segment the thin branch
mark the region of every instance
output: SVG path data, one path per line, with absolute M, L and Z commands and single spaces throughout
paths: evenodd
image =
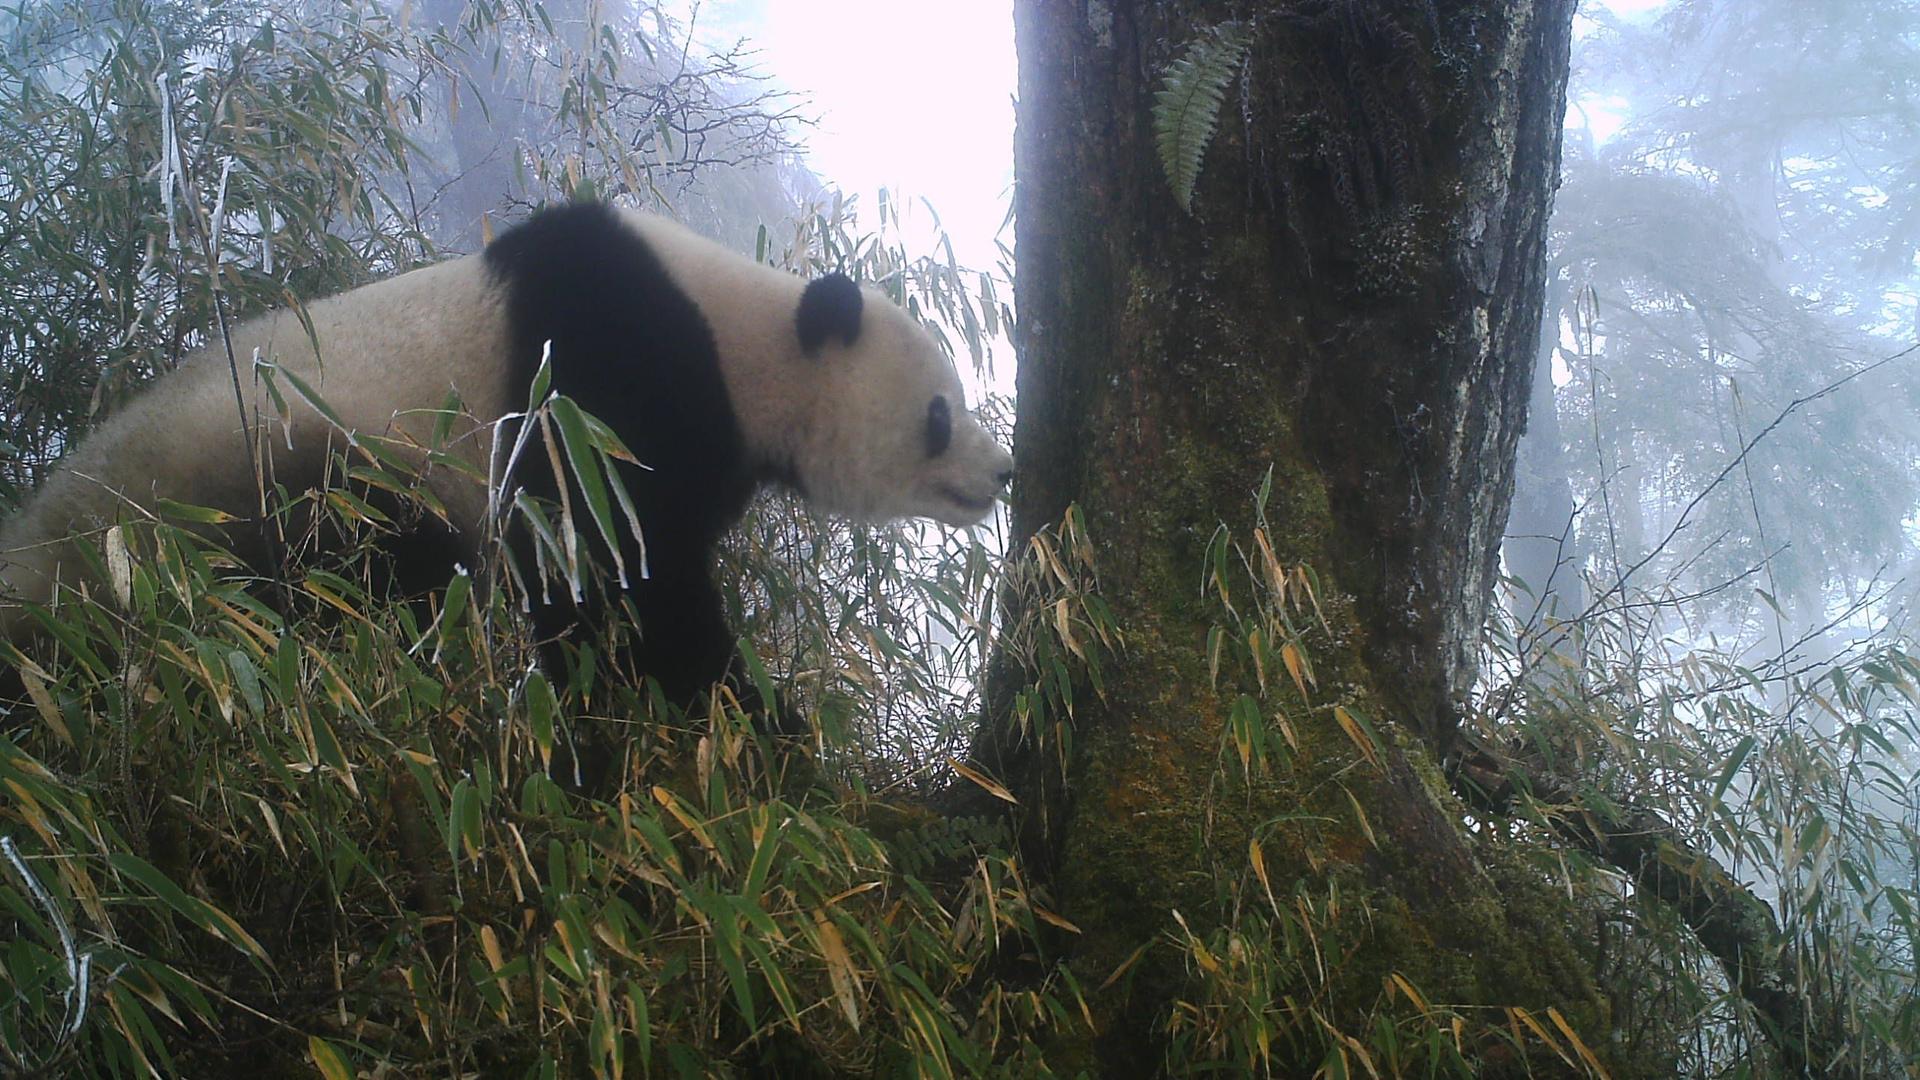
M 1686 504 L 1667 533 L 1642 557 L 1628 566 L 1577 616 L 1562 624 L 1554 640 L 1524 660 L 1511 686 L 1517 688 L 1536 665 L 1578 625 L 1608 609 L 1614 599 L 1622 593 L 1633 576 L 1662 554 L 1690 522 L 1693 512 L 1738 469 L 1742 468 L 1749 455 L 1791 416 L 1806 406 L 1829 396 L 1855 381 L 1880 369 L 1920 352 L 1919 343 L 1844 374 L 1817 390 L 1794 399 L 1785 406 L 1759 431 L 1742 445 L 1738 453 Z M 1499 706 L 1490 712 L 1489 721 L 1505 718 L 1518 695 L 1515 691 L 1502 694 Z

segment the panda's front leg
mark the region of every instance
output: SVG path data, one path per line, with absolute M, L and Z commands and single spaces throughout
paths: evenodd
M 532 619 L 543 665 L 552 679 L 568 678 L 574 650 L 590 647 L 596 659 L 594 682 L 623 678 L 636 686 L 649 675 L 659 683 L 668 700 L 682 708 L 692 705 L 696 696 L 727 675 L 734 641 L 725 623 L 723 602 L 712 582 L 706 554 L 679 545 L 649 544 L 644 561 L 649 571 L 645 579 L 637 576 L 643 559 L 637 547 L 624 551 L 630 579 L 623 589 L 607 571 L 587 582 L 583 599 L 576 602 L 563 582 L 551 582 L 533 598 Z M 523 530 L 515 534 L 516 555 L 533 545 Z M 523 565 L 535 560 L 522 556 Z
M 591 583 L 581 603 L 563 593 L 533 607 L 532 617 L 542 665 L 552 679 L 580 678 L 575 663 L 593 662 L 592 684 L 626 684 L 637 690 L 651 676 L 674 707 L 690 710 L 714 683 L 726 677 L 733 650 L 720 597 L 702 563 L 650 551 L 651 573 L 646 579 L 632 580 L 624 590 L 605 576 Z M 590 797 L 608 798 L 618 790 L 625 771 L 626 723 L 590 722 L 575 728 L 565 749 L 556 758 L 554 776 Z
M 713 581 L 709 555 L 678 557 L 650 552 L 651 576 L 628 593 L 639 616 L 638 641 L 631 652 L 632 668 L 638 675 L 654 677 L 668 700 L 682 707 L 701 703 L 715 683 L 725 682 L 749 715 L 764 716 L 762 731 L 779 738 L 804 736 L 809 728 L 777 692 L 773 701 L 762 701 L 755 682 L 736 648 L 736 635 L 726 621 L 724 600 Z
M 640 624 L 630 629 L 629 665 L 621 665 L 637 676 L 655 678 L 669 702 L 686 708 L 716 683 L 727 678 L 734 662 L 734 638 L 726 623 L 723 601 L 705 559 L 650 552 L 650 577 L 632 584 L 627 594 Z
M 670 704 L 698 715 L 715 683 L 726 682 L 749 715 L 764 716 L 759 729 L 776 739 L 805 736 L 809 726 L 776 695 L 772 702 L 763 702 L 736 651 L 722 596 L 713 581 L 708 554 L 653 546 L 648 550 L 649 576 L 630 582 L 623 595 L 611 581 L 597 599 L 578 607 L 567 601 L 536 607 L 534 619 L 537 636 L 547 643 L 543 663 L 554 677 L 565 677 L 568 651 L 558 646 L 563 639 L 593 646 L 599 657 L 596 681 L 628 680 L 637 688 L 645 678 L 653 678 Z M 559 764 L 555 775 L 568 778 L 578 790 L 604 797 L 617 787 L 625 747 L 617 733 L 602 727 L 575 732 L 575 745 Z

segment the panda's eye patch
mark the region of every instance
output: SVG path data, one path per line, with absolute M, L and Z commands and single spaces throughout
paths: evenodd
M 925 436 L 928 457 L 936 457 L 945 452 L 951 442 L 951 421 L 950 408 L 945 396 L 936 396 L 930 401 L 927 412 Z

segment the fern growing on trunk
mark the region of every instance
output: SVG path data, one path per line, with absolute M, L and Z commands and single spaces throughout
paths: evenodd
M 1192 42 L 1181 57 L 1171 63 L 1164 78 L 1162 88 L 1155 92 L 1153 108 L 1154 134 L 1160 160 L 1175 197 L 1182 209 L 1191 212 L 1191 200 L 1205 150 L 1215 133 L 1226 89 L 1246 57 L 1250 39 L 1246 27 L 1236 21 L 1218 25 Z

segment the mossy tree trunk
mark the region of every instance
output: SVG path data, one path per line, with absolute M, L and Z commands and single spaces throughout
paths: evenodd
M 1557 166 L 1573 0 L 1240 3 L 1020 0 L 1016 211 L 1020 358 L 1014 551 L 1079 507 L 1106 606 L 1124 639 L 1074 691 L 1069 748 L 1027 722 L 1038 676 L 1004 655 L 992 687 L 997 721 L 978 754 L 1019 796 L 1029 857 L 1046 868 L 1077 978 L 1092 997 L 1101 1033 L 1089 1048 L 1109 1075 L 1129 1075 L 1155 1059 L 1217 1053 L 1252 1028 L 1226 1017 L 1223 994 L 1249 1009 L 1274 1058 L 1311 1070 L 1344 1034 L 1426 1010 L 1394 998 L 1395 974 L 1479 1026 L 1507 1025 L 1499 1006 L 1559 1010 L 1593 1047 L 1605 1045 L 1606 1016 L 1556 898 L 1470 843 L 1438 766 L 1471 685 L 1525 418 L 1542 302 L 1544 232 Z M 1205 42 L 1244 41 L 1187 211 L 1156 154 L 1153 102 L 1174 62 Z M 1273 748 L 1247 765 L 1236 709 L 1255 703 Z M 1466 1042 L 1479 1068 L 1524 1067 L 1519 1050 Z M 1528 1059 L 1546 1072 L 1565 1066 L 1550 1054 Z M 1255 495 L 1271 477 L 1271 492 L 1256 520 Z M 1263 603 L 1279 622 L 1248 617 Z

